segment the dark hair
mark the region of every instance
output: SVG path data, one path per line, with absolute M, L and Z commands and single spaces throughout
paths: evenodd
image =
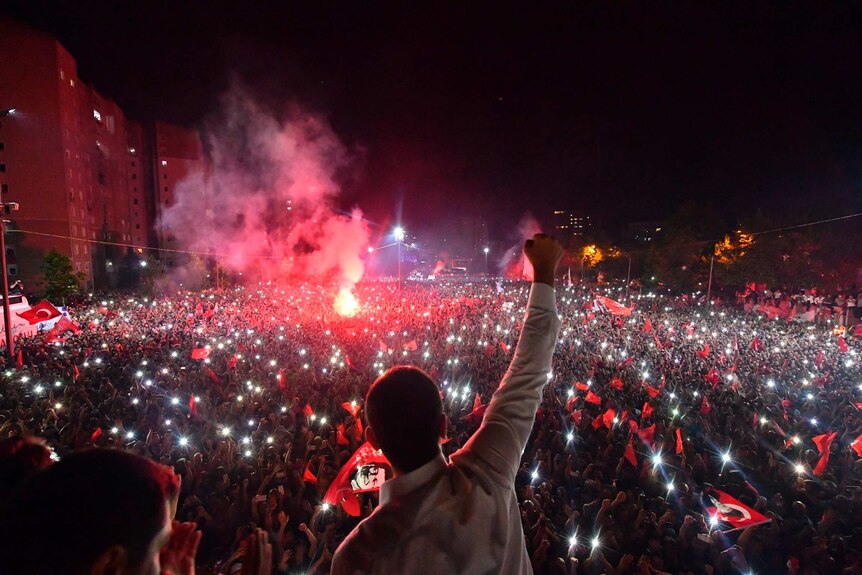
M 425 372 L 415 367 L 398 366 L 390 369 L 378 378 L 371 386 L 366 398 L 366 415 L 381 448 L 394 467 L 403 472 L 409 472 L 430 461 L 439 450 L 440 421 L 442 416 L 442 401 L 437 386 Z
M 51 451 L 46 445 L 36 438 L 21 436 L 16 436 L 0 441 L 0 505 L 15 488 L 33 474 L 51 464 Z
M 0 562 L 4 574 L 84 573 L 101 554 L 116 545 L 126 548 L 131 565 L 144 559 L 147 548 L 164 524 L 166 511 L 165 504 L 176 498 L 179 487 L 179 478 L 168 468 L 136 455 L 114 450 L 94 449 L 69 456 L 36 475 L 9 498 L 9 502 L 0 515 Z

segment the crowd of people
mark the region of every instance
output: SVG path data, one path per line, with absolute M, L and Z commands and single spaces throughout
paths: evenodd
M 0 430 L 5 441 L 0 457 L 21 460 L 24 446 L 35 453 L 0 474 L 6 498 L 53 461 L 98 447 L 134 453 L 169 467 L 178 477 L 175 518 L 201 532 L 195 560 L 198 573 L 232 573 L 255 535 L 270 542 L 272 573 L 327 573 L 340 540 L 375 507 L 376 493 L 361 493 L 358 518 L 322 500 L 339 471 L 365 440 L 362 402 L 370 383 L 392 365 L 409 364 L 423 368 L 439 384 L 450 429 L 443 453 L 455 453 L 479 426 L 482 412 L 506 370 L 519 337 L 529 285 L 521 282 L 360 283 L 354 290 L 360 310 L 347 318 L 333 312 L 333 289 L 305 283 L 255 285 L 223 291 L 183 292 L 152 298 L 114 296 L 83 301 L 68 310 L 82 332 L 47 343 L 45 334 L 19 341 L 20 360 L 4 367 L 0 381 Z M 631 299 L 632 312 L 595 304 L 595 293 L 565 285 L 556 291 L 562 325 L 554 365 L 515 484 L 528 551 L 536 574 L 841 574 L 862 572 L 862 347 L 849 332 L 838 338 L 833 323 L 798 323 L 744 310 L 643 293 Z M 740 529 L 717 519 L 703 504 L 718 489 L 769 520 Z

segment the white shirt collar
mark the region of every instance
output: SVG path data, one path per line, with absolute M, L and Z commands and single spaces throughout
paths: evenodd
M 380 490 L 380 505 L 384 505 L 394 497 L 401 497 L 419 488 L 427 483 L 439 474 L 448 465 L 442 453 L 438 452 L 434 458 L 422 466 L 406 474 L 400 475 L 383 483 Z

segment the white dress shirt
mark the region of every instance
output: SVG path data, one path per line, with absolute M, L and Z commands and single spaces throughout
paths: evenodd
M 377 574 L 514 574 L 533 573 L 526 549 L 514 483 L 549 373 L 560 324 L 556 309 L 554 288 L 537 282 L 532 286 L 524 326 L 512 361 L 486 412 L 481 427 L 447 463 L 442 454 L 418 469 L 385 482 L 381 488 L 379 506 L 351 532 L 335 553 L 331 574 L 336 575 Z

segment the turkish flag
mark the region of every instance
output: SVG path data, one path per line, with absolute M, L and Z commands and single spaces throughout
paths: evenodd
M 602 421 L 606 428 L 611 429 L 613 426 L 616 413 L 614 409 L 607 409 L 605 413 L 604 413 L 602 417 Z
M 616 377 L 614 377 L 610 382 L 610 386 L 617 390 L 621 391 L 624 387 L 624 383 L 623 382 L 620 378 Z
M 204 366 L 204 371 L 207 376 L 213 383 L 217 384 L 221 383 L 218 377 L 212 369 L 206 366 Z
M 418 345 L 416 340 L 414 339 L 407 343 L 402 346 L 402 349 L 406 351 L 415 351 L 418 349 Z
M 63 314 L 49 302 L 47 300 L 43 300 L 29 309 L 21 313 L 17 313 L 18 316 L 26 320 L 31 325 L 50 320 Z
M 664 346 L 656 334 L 654 333 L 653 335 L 656 346 L 659 349 L 663 349 Z
M 763 345 L 761 341 L 757 336 L 755 336 L 751 343 L 750 347 L 756 351 L 760 351 L 763 349 Z
M 648 445 L 654 444 L 655 424 L 648 427 L 644 428 L 637 432 L 641 440 L 641 441 Z
M 845 353 L 848 351 L 848 347 L 846 343 L 845 339 L 842 335 L 838 339 L 838 344 L 839 350 L 841 353 Z
M 720 377 L 716 369 L 712 368 L 705 376 L 705 380 L 713 386 L 713 388 L 717 386 L 720 381 Z
M 355 402 L 345 402 L 341 404 L 343 408 L 355 418 L 356 418 L 360 410 L 360 406 Z
M 345 428 L 343 424 L 338 424 L 336 431 L 336 443 L 339 445 L 349 445 L 349 441 L 346 436 L 346 432 Z
M 303 409 L 303 414 L 304 412 L 305 416 L 310 418 L 313 413 L 313 409 L 310 405 L 309 403 L 306 403 Z
M 700 410 L 702 415 L 708 415 L 711 411 L 711 406 L 708 401 L 708 400 L 705 394 L 702 399 Z
M 579 426 L 581 422 L 583 413 L 583 410 L 579 410 L 578 411 L 574 411 L 571 415 L 574 422 L 576 426 Z
M 504 353 L 508 354 L 510 349 L 510 347 L 504 342 L 500 341 L 499 344 Z
M 817 355 L 815 360 L 815 364 L 818 369 L 820 368 L 823 362 L 824 357 L 824 353 L 822 350 L 818 350 Z
M 195 360 L 201 360 L 205 359 L 209 357 L 211 352 L 208 348 L 194 348 L 191 353 L 191 358 Z
M 363 439 L 363 425 L 361 419 L 357 418 L 354 423 L 354 439 L 358 442 Z
M 697 356 L 701 358 L 705 358 L 709 356 L 711 352 L 711 348 L 708 344 L 704 344 L 704 346 L 702 350 L 697 352 Z
M 644 383 L 645 388 L 650 398 L 654 398 L 660 394 L 660 390 L 657 388 L 653 387 L 646 383 Z
M 714 488 L 711 493 L 705 494 L 706 510 L 710 517 L 715 519 L 720 523 L 726 523 L 732 527 L 726 531 L 741 529 L 769 522 L 770 519 L 726 493 Z
M 191 417 L 198 417 L 198 412 L 195 397 L 194 395 L 190 395 L 188 406 L 189 412 Z
M 624 455 L 626 459 L 632 466 L 637 467 L 637 461 L 635 452 L 633 444 L 633 440 L 630 440 L 626 446 L 625 450 Z
M 572 412 L 574 409 L 575 404 L 579 397 L 575 395 L 572 395 L 567 401 L 566 406 L 566 410 L 570 412 Z
M 602 401 L 602 399 L 597 395 L 591 391 L 588 391 L 586 396 L 585 397 L 585 401 L 592 403 L 596 405 L 601 405 Z
M 378 490 L 384 481 L 391 476 L 391 465 L 381 451 L 375 450 L 367 441 L 354 453 L 341 469 L 325 493 L 323 501 L 331 505 L 341 504 L 346 513 L 352 516 L 359 516 L 360 511 L 357 493 Z
M 303 474 L 303 480 L 305 483 L 309 483 L 313 485 L 317 485 L 317 477 L 311 472 L 310 467 L 310 462 L 306 467 Z
M 587 391 L 589 388 L 589 386 L 581 382 L 576 382 L 575 384 L 575 388 L 580 391 Z
M 643 403 L 641 419 L 643 420 L 643 419 L 648 417 L 652 414 L 654 410 L 651 405 L 647 402 Z
M 649 318 L 647 318 L 644 323 L 643 330 L 644 333 L 650 333 L 652 330 L 652 326 L 651 322 Z
M 57 333 L 61 334 L 67 331 L 72 331 L 76 335 L 80 334 L 82 331 L 80 327 L 77 323 L 72 321 L 67 317 L 63 315 L 57 322 L 52 329 L 52 331 L 57 329 Z
M 283 390 L 287 389 L 287 377 L 284 369 L 280 369 L 277 376 L 278 385 L 279 389 Z
M 632 312 L 632 308 L 626 307 L 619 303 L 609 298 L 602 296 L 596 296 L 596 301 L 607 309 L 607 311 L 613 315 L 622 316 L 630 316 Z
M 228 360 L 227 365 L 228 369 L 233 369 L 237 366 L 238 362 L 238 356 L 235 354 Z
M 862 433 L 849 445 L 857 454 L 862 459 Z
M 837 432 L 831 432 L 812 438 L 812 439 L 821 454 L 821 457 L 813 471 L 815 476 L 820 476 L 825 470 L 828 464 L 831 453 L 831 444 L 837 436 Z
M 683 451 L 683 442 L 681 434 L 681 429 L 677 427 L 675 432 L 676 436 L 676 451 L 675 451 L 677 455 L 682 455 Z
M 91 444 L 95 444 L 96 441 L 102 436 L 103 432 L 102 428 L 101 427 L 97 427 L 95 431 L 92 434 L 90 440 Z

